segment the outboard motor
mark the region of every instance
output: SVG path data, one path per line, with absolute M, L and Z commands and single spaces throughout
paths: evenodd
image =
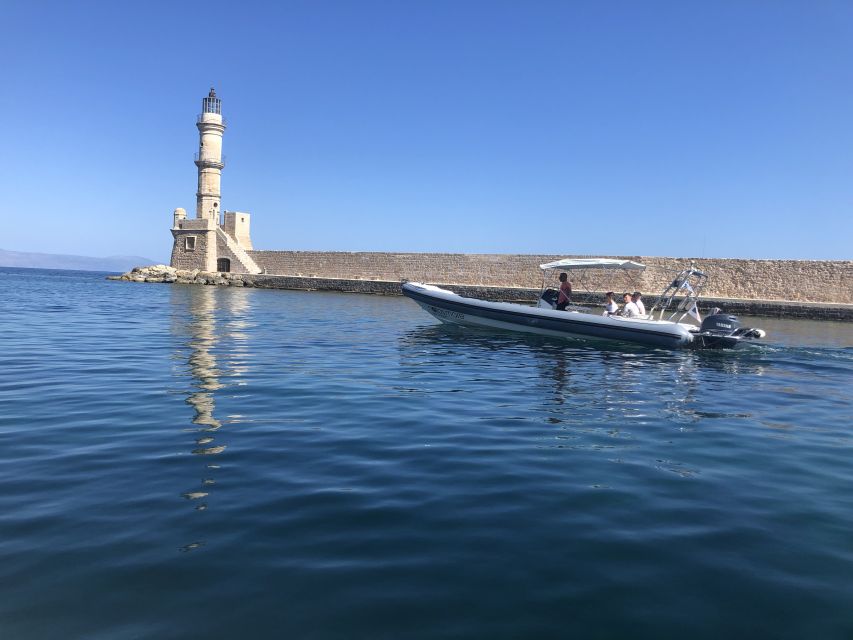
M 740 328 L 740 323 L 737 317 L 733 315 L 718 312 L 708 316 L 702 321 L 699 331 L 703 333 L 707 332 L 722 336 L 731 334 Z
M 745 339 L 755 339 L 765 337 L 765 332 L 761 329 L 742 327 L 737 317 L 733 315 L 724 313 L 715 308 L 713 312 L 702 321 L 698 334 L 701 346 L 707 348 L 735 348 Z

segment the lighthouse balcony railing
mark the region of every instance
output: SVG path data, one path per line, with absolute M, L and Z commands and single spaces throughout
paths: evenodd
M 210 157 L 205 154 L 203 155 L 198 152 L 194 153 L 194 162 L 208 162 L 213 164 L 217 164 L 224 165 L 226 161 L 226 156 L 224 155 L 217 159 L 217 158 Z
M 205 122 L 205 116 L 210 114 L 207 111 L 206 113 L 202 113 L 197 115 L 197 123 L 200 123 Z M 223 126 L 227 126 L 227 120 L 225 117 L 221 117 L 221 121 Z

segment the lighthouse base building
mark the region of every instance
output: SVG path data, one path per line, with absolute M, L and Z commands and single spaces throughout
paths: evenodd
M 197 269 L 201 271 L 246 273 L 259 274 L 261 270 L 247 252 L 252 250 L 250 235 L 250 214 L 242 212 L 224 211 L 222 224 L 209 219 L 187 219 L 185 209 L 179 208 L 174 211 L 174 221 L 171 231 L 174 240 L 171 256 L 170 265 L 178 269 L 189 270 Z
M 197 127 L 200 135 L 199 150 L 194 160 L 198 170 L 198 184 L 195 219 L 188 218 L 185 208 L 178 208 L 174 210 L 172 230 L 173 244 L 170 265 L 178 269 L 258 274 L 262 271 L 247 252 L 253 250 L 250 234 L 250 214 L 243 212 L 221 210 L 221 172 L 224 167 L 224 159 L 222 155 L 222 140 L 226 124 L 221 112 L 221 101 L 212 87 L 208 95 L 203 100 L 202 112 L 197 118 Z

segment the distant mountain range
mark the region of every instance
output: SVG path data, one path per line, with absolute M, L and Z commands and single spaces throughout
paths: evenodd
M 0 266 L 11 267 L 93 271 L 124 272 L 136 266 L 143 266 L 157 264 L 157 261 L 148 258 L 137 256 L 119 256 L 95 257 L 27 252 L 7 251 L 0 248 Z

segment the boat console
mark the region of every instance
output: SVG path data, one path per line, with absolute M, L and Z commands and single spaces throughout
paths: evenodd
M 557 290 L 552 288 L 545 288 L 540 295 L 537 306 L 541 308 L 552 309 L 556 309 L 557 302 L 559 294 Z

